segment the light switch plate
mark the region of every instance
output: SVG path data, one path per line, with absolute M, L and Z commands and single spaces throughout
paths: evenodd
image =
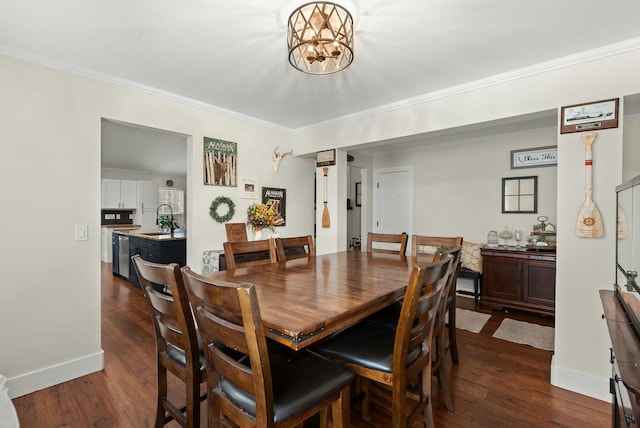
M 88 225 L 75 225 L 75 240 L 78 241 L 84 241 L 88 240 Z

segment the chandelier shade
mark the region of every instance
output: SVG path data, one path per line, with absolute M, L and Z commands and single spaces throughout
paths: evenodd
M 349 66 L 353 60 L 353 19 L 350 13 L 342 6 L 329 2 L 315 2 L 302 5 L 291 14 L 288 21 L 288 33 L 287 38 L 289 57 L 289 61 L 293 67 L 303 72 L 311 74 L 328 74 L 338 72 Z

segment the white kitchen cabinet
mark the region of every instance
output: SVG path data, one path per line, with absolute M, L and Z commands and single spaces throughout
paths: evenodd
M 136 209 L 137 201 L 137 181 L 132 180 L 102 179 L 102 209 Z
M 153 229 L 157 228 L 156 221 L 156 215 L 159 203 L 159 185 L 157 182 L 147 181 L 137 181 L 137 192 L 138 202 L 135 214 L 134 223 L 139 224 L 143 230 Z

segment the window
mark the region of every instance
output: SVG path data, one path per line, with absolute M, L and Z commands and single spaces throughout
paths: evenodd
M 525 177 L 511 177 L 502 179 L 502 213 L 537 213 L 537 176 L 529 176 Z

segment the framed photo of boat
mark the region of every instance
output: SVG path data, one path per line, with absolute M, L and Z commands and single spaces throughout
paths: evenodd
M 561 108 L 561 134 L 587 131 L 601 129 L 618 128 L 618 112 L 619 98 L 616 98 L 584 104 L 579 104 L 567 106 Z

